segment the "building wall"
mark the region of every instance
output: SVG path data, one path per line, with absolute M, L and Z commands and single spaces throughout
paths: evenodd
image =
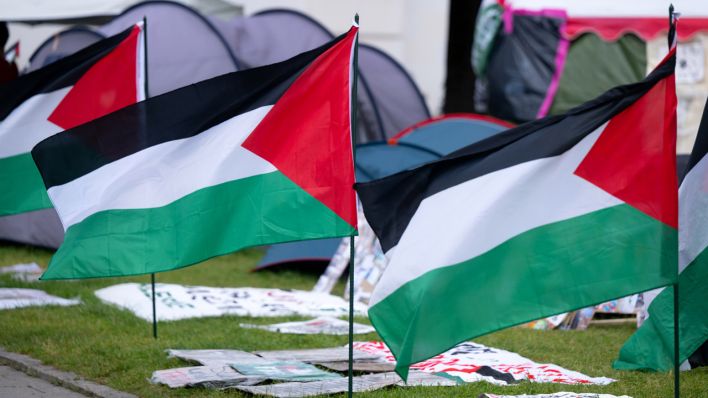
M 418 85 L 432 114 L 439 114 L 443 104 L 448 27 L 448 1 L 414 0 L 236 0 L 229 0 L 243 6 L 244 15 L 249 15 L 263 10 L 275 8 L 287 8 L 305 13 L 321 23 L 334 34 L 340 34 L 349 28 L 356 12 L 360 15 L 360 41 L 375 46 L 385 51 L 405 67 Z

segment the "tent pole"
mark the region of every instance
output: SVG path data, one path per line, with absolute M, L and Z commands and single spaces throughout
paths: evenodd
M 677 282 L 673 286 L 673 293 L 674 301 L 673 305 L 674 321 L 674 398 L 680 398 L 680 369 L 679 356 L 679 336 L 680 332 L 679 327 L 679 286 Z
M 355 253 L 355 242 L 353 234 L 350 238 L 349 281 L 349 327 L 348 340 L 349 344 L 348 361 L 348 398 L 352 398 L 353 392 L 353 334 L 354 312 L 354 275 Z M 358 74 L 358 36 L 355 38 L 352 64 L 352 82 L 350 102 L 351 120 L 351 126 L 352 154 L 354 162 L 353 167 L 355 163 L 355 154 L 357 130 L 357 114 L 358 96 L 357 92 Z M 354 21 L 357 26 L 359 25 L 359 16 L 357 12 L 354 17 Z

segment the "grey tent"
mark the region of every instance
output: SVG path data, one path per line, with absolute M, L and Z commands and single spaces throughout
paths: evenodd
M 168 1 L 147 1 L 129 8 L 110 22 L 95 30 L 84 28 L 71 28 L 50 38 L 36 50 L 30 60 L 29 70 L 35 70 L 74 52 L 94 42 L 122 31 L 146 17 L 147 21 L 148 91 L 149 96 L 157 95 L 203 80 L 239 69 L 237 60 L 224 38 L 210 20 L 200 14 L 195 10 L 182 4 Z
M 360 84 L 358 93 L 359 103 L 359 128 L 357 140 L 360 143 L 387 139 L 412 124 L 430 117 L 429 111 L 417 86 L 404 68 L 384 52 L 366 44 L 360 44 L 359 51 Z M 314 48 L 332 39 L 335 36 L 319 23 L 308 16 L 297 11 L 281 9 L 265 10 L 250 17 L 235 18 L 228 22 L 212 19 L 231 47 L 240 63 L 246 68 L 259 66 L 284 60 L 297 54 Z
M 28 70 L 35 70 L 75 52 L 96 41 L 125 29 L 143 18 L 147 17 L 148 95 L 153 96 L 202 80 L 225 73 L 280 61 L 323 44 L 334 36 L 317 22 L 301 13 L 285 10 L 265 11 L 249 17 L 238 17 L 228 21 L 203 16 L 193 9 L 182 4 L 168 1 L 147 1 L 129 8 L 110 22 L 95 30 L 83 27 L 74 27 L 50 37 L 32 56 Z M 429 117 L 428 110 L 418 88 L 405 70 L 384 52 L 361 44 L 359 60 L 361 74 L 359 94 L 359 130 L 358 143 L 386 139 L 409 125 Z M 53 208 L 34 212 L 0 218 L 0 239 L 54 248 L 58 247 L 63 239 L 63 230 Z

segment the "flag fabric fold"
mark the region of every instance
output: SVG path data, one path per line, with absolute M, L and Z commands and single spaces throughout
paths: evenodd
M 672 50 L 663 62 L 643 81 L 609 90 L 605 94 L 564 114 L 528 123 L 462 149 L 438 161 L 376 181 L 355 185 L 367 217 L 390 261 L 371 298 L 369 317 L 397 360 L 396 372 L 406 377 L 408 366 L 443 352 L 461 341 L 517 324 L 579 308 L 674 282 L 676 277 L 677 227 L 677 184 L 675 170 L 676 107 L 674 73 L 676 52 Z
M 46 139 L 33 148 L 32 155 L 67 234 L 64 242 L 52 259 L 42 279 L 102 277 L 151 273 L 179 268 L 246 247 L 299 240 L 352 235 L 356 233 L 356 212 L 350 118 L 351 97 L 350 77 L 353 45 L 358 29 L 354 28 L 326 45 L 279 63 L 223 75 L 149 99 Z
M 704 113 L 683 181 L 679 189 L 679 256 L 678 265 L 679 311 L 679 361 L 684 363 L 708 338 L 708 292 L 705 288 L 708 280 L 708 155 L 708 109 L 704 109 Z M 620 350 L 619 357 L 613 364 L 616 369 L 667 371 L 672 369 L 674 364 L 674 303 L 673 286 L 662 290 L 649 306 L 649 316 L 639 329 L 632 335 Z
M 123 32 L 100 41 L 76 53 L 0 86 L 0 185 L 4 187 L 0 192 L 0 216 L 22 213 L 51 207 L 44 185 L 30 154 L 32 147 L 45 138 L 144 99 L 144 73 L 145 69 L 142 24 L 137 24 Z

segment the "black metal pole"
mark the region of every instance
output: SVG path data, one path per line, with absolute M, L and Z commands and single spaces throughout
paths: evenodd
M 674 304 L 673 308 L 674 316 L 674 398 L 680 398 L 680 373 L 679 352 L 680 348 L 679 343 L 680 342 L 679 337 L 680 333 L 679 324 L 679 287 L 678 283 L 673 285 L 674 297 Z
M 349 353 L 348 376 L 348 397 L 351 398 L 353 394 L 353 335 L 354 313 L 354 275 L 355 253 L 355 241 L 354 236 L 350 236 L 350 243 L 349 278 Z M 357 113 L 358 97 L 357 93 L 358 73 L 358 33 L 354 43 L 352 80 L 351 105 L 351 127 L 353 159 L 355 159 L 356 138 L 357 134 Z M 359 16 L 355 13 L 354 21 L 357 26 L 359 25 Z
M 680 373 L 679 352 L 680 348 L 679 309 L 679 285 L 677 280 L 673 285 L 673 295 L 674 301 L 673 305 L 674 325 L 674 398 L 680 398 Z M 673 3 L 669 5 L 669 22 L 668 45 L 669 51 L 676 45 L 676 22 Z
M 148 75 L 147 60 L 148 56 L 147 41 L 147 20 L 145 16 L 143 16 L 142 36 L 143 40 L 143 48 L 144 58 L 142 59 L 143 67 L 144 99 L 147 99 L 149 94 L 148 87 Z M 151 275 L 152 301 L 153 327 L 153 336 L 156 340 L 158 336 L 157 332 L 156 305 L 155 282 L 155 275 L 153 272 Z
M 157 333 L 157 328 L 156 309 L 156 305 L 155 284 L 155 274 L 153 273 L 151 274 L 152 296 L 152 303 L 153 325 L 153 336 L 156 340 L 158 336 Z

